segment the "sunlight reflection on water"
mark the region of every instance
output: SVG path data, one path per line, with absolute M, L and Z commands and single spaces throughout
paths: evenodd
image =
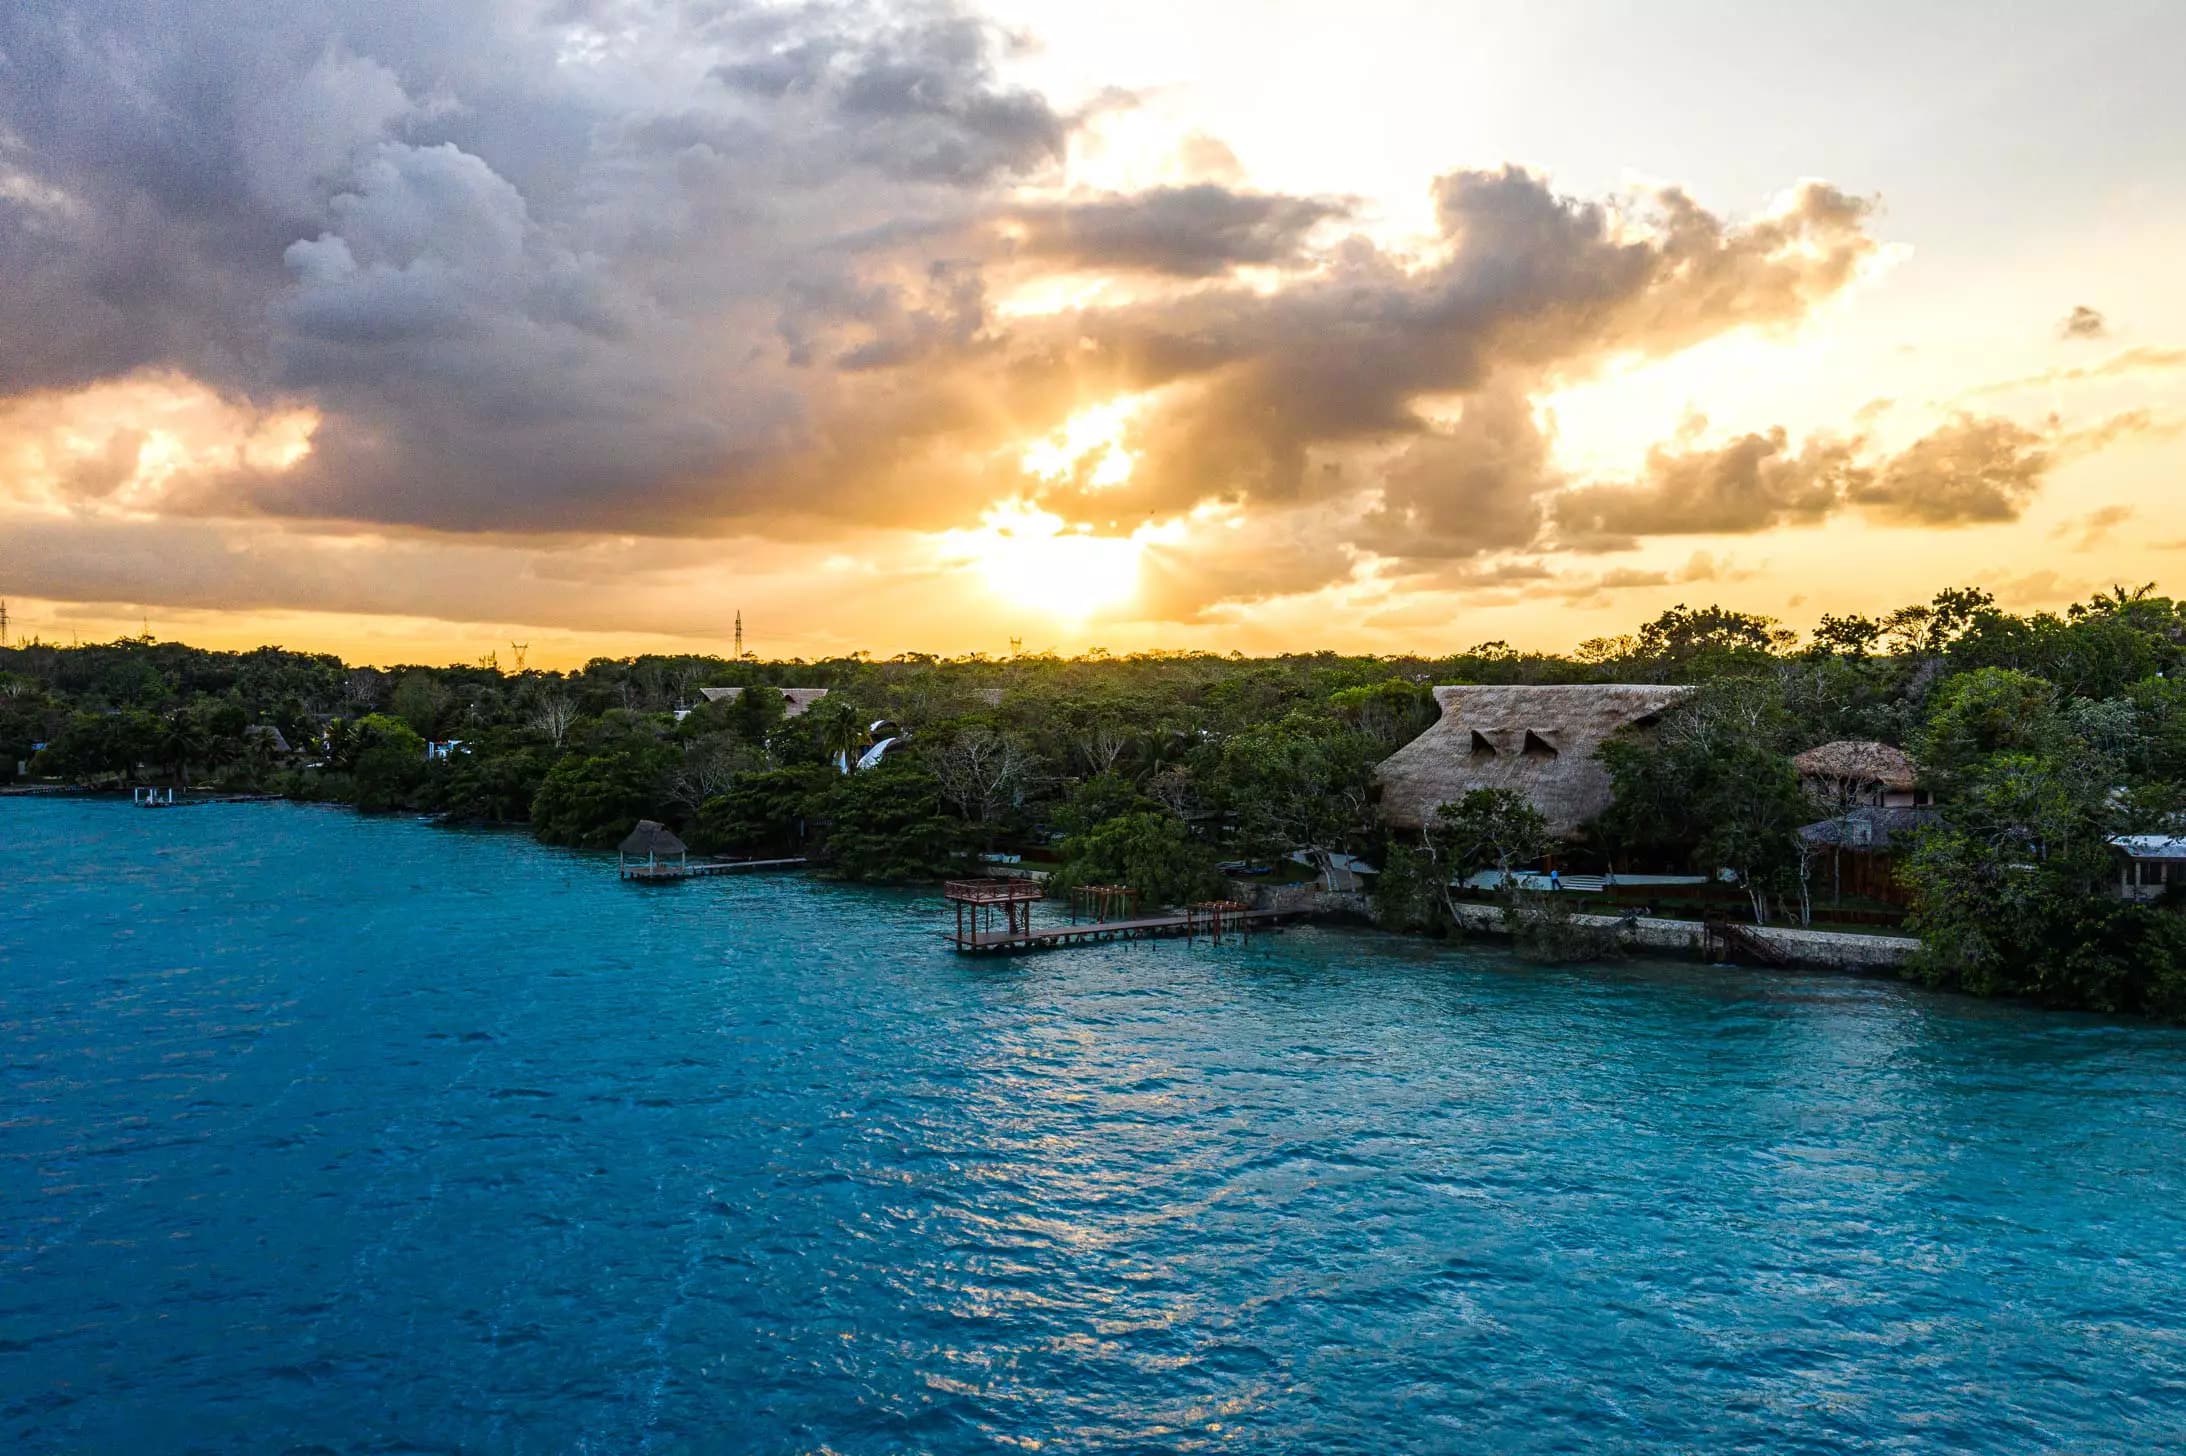
M 2157 1449 L 2185 1434 L 2186 1034 L 1929 996 L 1891 984 L 1645 963 L 1566 971 L 1355 932 L 1304 930 L 1239 947 L 1111 946 L 1001 963 L 958 961 L 935 939 L 932 897 L 769 878 L 633 890 L 587 858 L 496 835 L 282 805 L 146 814 L 117 803 L 7 801 L 0 820 L 16 876 L 0 928 L 7 1103 L 0 1118 L 0 1437 L 15 1449 L 913 1450 L 1046 1450 Z

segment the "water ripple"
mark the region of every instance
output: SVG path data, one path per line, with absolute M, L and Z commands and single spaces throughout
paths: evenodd
M 959 963 L 934 941 L 929 898 L 763 878 L 633 892 L 592 860 L 522 840 L 276 805 L 149 815 L 111 804 L 5 801 L 0 826 L 19 869 L 0 940 L 0 1441 L 15 1450 L 1042 1451 L 2159 1450 L 2186 1440 L 2186 1035 L 1929 996 L 1888 984 L 1639 964 L 1570 972 L 1355 933 L 1300 931 L 1237 948 L 1113 946 L 1002 963 Z

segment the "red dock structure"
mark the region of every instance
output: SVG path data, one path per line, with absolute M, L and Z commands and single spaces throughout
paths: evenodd
M 1250 909 L 1236 901 L 1206 902 L 1177 912 L 1034 926 L 1031 906 L 1044 897 L 1044 888 L 1037 882 L 1018 878 L 946 881 L 943 894 L 955 906 L 955 934 L 943 933 L 961 954 L 1009 954 L 1126 940 L 1205 937 L 1220 945 L 1225 935 L 1244 937 L 1255 924 L 1277 923 L 1299 918 L 1299 912 Z M 1074 909 L 1105 910 L 1124 907 L 1113 887 L 1095 887 L 1097 906 L 1076 905 Z M 997 908 L 1005 925 L 994 926 Z

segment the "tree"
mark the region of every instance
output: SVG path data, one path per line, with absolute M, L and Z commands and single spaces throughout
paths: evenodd
M 945 799 L 965 820 L 985 828 L 1010 803 L 1013 795 L 1025 785 L 1030 769 L 1030 758 L 1023 743 L 1014 736 L 974 722 L 951 733 L 925 756 Z
M 891 759 L 871 770 L 838 777 L 819 806 L 826 830 L 816 858 L 838 877 L 862 881 L 898 881 L 931 879 L 968 868 L 972 861 L 970 836 L 964 824 L 947 813 L 939 783 L 931 772 L 913 762 Z
M 803 717 L 810 721 L 814 743 L 823 757 L 847 774 L 854 759 L 867 742 L 868 729 L 854 705 L 847 700 L 832 694 L 812 705 Z
M 1404 928 L 1448 930 L 1458 922 L 1455 888 L 1483 871 L 1495 871 L 1498 890 L 1509 906 L 1517 892 L 1516 870 L 1539 861 L 1555 844 L 1544 817 L 1525 797 L 1507 789 L 1485 788 L 1468 791 L 1460 800 L 1439 805 L 1432 821 L 1422 827 L 1417 845 L 1392 844 L 1376 886 L 1378 910 Z
M 530 727 L 557 749 L 563 747 L 568 733 L 577 716 L 576 706 L 568 696 L 559 692 L 552 692 L 541 696 L 535 705 L 528 721 Z
M 423 739 L 433 739 L 452 700 L 451 692 L 432 672 L 413 670 L 404 674 L 397 684 L 391 700 L 392 713 L 406 722 Z
M 837 777 L 823 765 L 804 764 L 741 774 L 726 790 L 703 803 L 687 837 L 692 847 L 704 851 L 791 855 L 804 852 L 807 826 Z
M 1049 881 L 1050 893 L 1066 895 L 1079 885 L 1125 885 L 1146 905 L 1177 904 L 1220 897 L 1226 887 L 1209 850 L 1191 838 L 1182 822 L 1166 813 L 1141 811 L 1110 819 L 1063 843 L 1063 863 Z
M 1223 800 L 1236 817 L 1238 831 L 1248 854 L 1285 854 L 1293 849 L 1324 850 L 1342 848 L 1348 840 L 1365 833 L 1371 821 L 1372 772 L 1381 757 L 1371 739 L 1331 720 L 1298 711 L 1279 721 L 1239 733 L 1222 746 L 1220 770 Z
M 1388 678 L 1379 683 L 1339 690 L 1330 697 L 1330 706 L 1337 719 L 1375 745 L 1384 756 L 1416 738 L 1435 722 L 1440 713 L 1430 689 L 1422 684 L 1400 678 Z
M 728 728 L 747 743 L 764 747 L 772 730 L 782 722 L 787 710 L 786 699 L 779 689 L 765 684 L 754 684 L 743 689 L 728 706 L 725 716 Z
M 1802 859 L 1796 830 L 1813 815 L 1783 750 L 1789 727 L 1779 682 L 1772 678 L 1735 678 L 1709 683 L 1664 713 L 1652 736 L 1617 736 L 1599 754 L 1613 782 L 1614 799 L 1595 827 L 1602 840 L 1618 853 L 1666 862 L 1680 862 L 1710 875 L 1727 868 L 1747 895 L 1756 923 L 1766 923 L 1772 896 L 1799 892 Z
M 705 802 L 727 791 L 739 777 L 766 767 L 764 752 L 731 734 L 715 734 L 686 746 L 679 763 L 667 779 L 666 794 L 669 801 L 695 814 Z
M 622 840 L 641 818 L 665 817 L 663 783 L 676 764 L 673 752 L 657 742 L 629 741 L 594 754 L 566 754 L 544 777 L 530 809 L 535 837 L 550 843 L 606 847 Z
M 426 777 L 425 742 L 403 719 L 371 713 L 352 725 L 345 741 L 345 753 L 353 781 L 356 807 L 366 811 L 384 811 L 409 806 Z

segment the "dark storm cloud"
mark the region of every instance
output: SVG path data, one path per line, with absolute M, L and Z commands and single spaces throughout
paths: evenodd
M 1141 271 L 1185 277 L 1208 277 L 1242 265 L 1293 264 L 1302 258 L 1307 237 L 1319 224 L 1346 215 L 1347 207 L 1334 201 L 1237 191 L 1211 182 L 1020 209 L 1010 215 L 1023 234 L 1021 248 L 1027 255 L 1061 268 L 1103 271 Z
M 565 1 L 547 7 L 409 0 L 88 0 L 0 8 L 0 397 L 173 369 L 231 399 L 312 406 L 322 416 L 309 457 L 288 472 L 239 471 L 170 489 L 168 509 L 463 530 L 815 533 L 832 523 L 962 525 L 990 501 L 1030 490 L 1067 515 L 1121 528 L 1217 498 L 1257 511 L 1379 499 L 1365 535 L 1445 557 L 1521 543 L 1556 482 L 1526 412 L 1532 392 L 1622 355 L 1662 355 L 1737 328 L 1790 325 L 1844 286 L 1872 251 L 1865 201 L 1809 183 L 1776 214 L 1734 223 L 1667 189 L 1620 207 L 1567 197 L 1520 169 L 1452 173 L 1433 184 L 1438 235 L 1418 254 L 1339 236 L 1340 204 L 1208 184 L 1092 199 L 1030 201 L 1023 184 L 1050 184 L 1076 119 L 1001 76 L 1010 40 L 952 4 Z M 1079 477 L 1041 488 L 1013 469 L 1013 452 L 1079 407 L 1132 391 L 1159 391 L 1132 428 L 1137 472 L 1106 492 Z M 1122 304 L 1030 317 L 994 307 L 996 280 L 1089 268 L 1138 272 L 1153 290 Z M 1278 270 L 1248 286 L 1223 275 L 1241 264 Z
M 761 41 L 764 50 L 720 63 L 711 72 L 729 91 L 768 103 L 800 103 L 849 156 L 899 176 L 966 184 L 1020 171 L 1061 158 L 1069 127 L 1066 120 L 1036 93 L 997 84 L 992 64 L 995 37 L 991 27 L 965 14 L 932 7 L 911 7 L 902 19 L 880 19 L 884 12 L 868 6 L 812 4 L 786 12 L 747 11 L 726 29 L 743 42 Z

